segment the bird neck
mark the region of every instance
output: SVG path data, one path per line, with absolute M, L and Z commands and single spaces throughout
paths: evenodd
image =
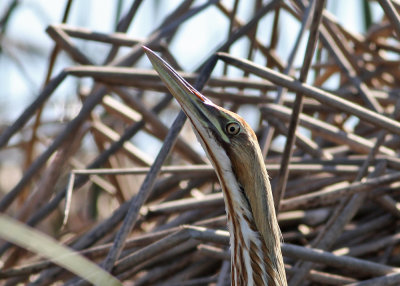
M 231 164 L 223 166 L 214 166 L 217 172 L 224 194 L 225 206 L 228 217 L 228 224 L 230 232 L 230 236 L 232 271 L 232 285 L 287 285 L 280 244 L 281 237 L 275 213 L 270 185 L 264 163 L 256 158 L 250 166 L 242 163 L 232 161 Z M 245 177 L 247 178 L 241 178 L 241 174 L 252 174 Z M 218 162 L 225 162 L 219 158 Z M 240 170 L 240 168 L 248 168 L 245 170 Z
M 229 205 L 235 209 L 235 211 L 231 210 L 227 206 L 228 226 L 230 231 L 231 259 L 231 277 L 232 285 L 286 285 L 285 275 L 283 267 L 283 263 L 277 263 L 281 256 L 280 249 L 278 254 L 276 251 L 277 245 L 267 245 L 262 235 L 256 226 L 254 218 L 250 208 L 243 208 L 242 204 L 229 197 L 234 191 L 230 190 L 229 192 L 225 192 L 225 198 L 233 200 Z M 248 200 L 243 189 L 239 187 L 236 191 L 242 195 L 246 205 Z M 280 239 L 278 236 L 278 247 L 280 248 Z
M 227 210 L 228 220 L 228 224 L 230 232 L 231 258 L 231 277 L 232 285 L 271 285 L 268 272 L 271 272 L 269 265 L 266 263 L 265 258 L 269 256 L 267 247 L 255 225 L 254 220 L 251 213 L 243 209 L 237 211 L 238 207 L 240 209 L 240 205 L 233 203 L 233 207 L 236 208 L 236 212 Z

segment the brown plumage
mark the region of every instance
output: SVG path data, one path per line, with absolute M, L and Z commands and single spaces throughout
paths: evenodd
M 267 173 L 255 133 L 246 122 L 238 115 L 214 104 L 208 99 L 195 90 L 166 63 L 149 49 L 144 48 L 154 67 L 172 94 L 177 100 L 188 117 L 197 136 L 215 169 L 223 191 L 230 235 L 232 271 L 231 275 L 232 285 L 287 285 L 280 245 L 281 236 L 275 213 L 271 189 Z

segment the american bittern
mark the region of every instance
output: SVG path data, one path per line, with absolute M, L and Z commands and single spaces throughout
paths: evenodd
M 247 123 L 238 115 L 214 104 L 208 99 L 197 91 L 188 83 L 169 65 L 150 50 L 145 48 L 147 55 L 158 73 L 172 94 L 177 100 L 189 119 L 196 135 L 214 167 L 222 187 L 230 234 L 231 256 L 231 277 L 232 285 L 287 285 L 280 243 L 280 232 L 275 213 L 270 183 L 255 133 Z

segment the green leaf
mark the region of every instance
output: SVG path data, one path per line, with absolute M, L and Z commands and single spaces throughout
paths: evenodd
M 123 285 L 118 280 L 100 267 L 83 256 L 71 249 L 60 244 L 52 238 L 11 218 L 4 215 L 0 215 L 0 237 L 28 250 L 36 253 L 51 260 L 53 262 L 95 285 L 103 286 Z

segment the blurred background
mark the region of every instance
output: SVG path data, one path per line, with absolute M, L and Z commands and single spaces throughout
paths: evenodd
M 67 1 L 37 0 L 2 0 L 0 4 L 0 87 L 0 116 L 3 123 L 12 122 L 39 92 L 43 85 L 45 79 L 51 51 L 54 47 L 54 43 L 46 33 L 46 28 L 51 24 L 60 23 Z M 192 71 L 222 42 L 229 27 L 228 19 L 222 17 L 215 7 L 211 6 L 205 11 L 197 15 L 181 27 L 170 46 L 170 50 L 176 57 L 184 71 Z M 118 20 L 132 2 L 127 0 L 89 0 L 85 1 L 73 1 L 67 24 L 105 33 L 115 32 Z M 336 1 L 327 1 L 327 10 L 331 12 L 344 27 L 350 31 L 363 33 L 373 21 L 377 21 L 382 17 L 383 11 L 376 2 L 360 0 L 338 0 Z M 126 33 L 130 36 L 139 39 L 147 37 L 173 9 L 177 7 L 182 1 L 145 0 L 140 7 L 135 20 Z M 76 85 L 85 80 L 71 79 L 59 87 L 51 98 L 52 108 L 46 109 L 45 120 L 60 120 L 74 115 L 76 111 L 73 94 L 76 90 Z M 281 16 L 279 25 L 280 29 L 293 31 L 293 38 L 289 33 L 280 38 L 277 50 L 283 59 L 287 58 L 300 25 L 290 14 Z M 78 47 L 96 63 L 101 63 L 109 50 L 109 46 L 87 41 L 77 41 Z M 255 0 L 241 1 L 238 10 L 238 17 L 247 21 L 253 14 Z M 244 57 L 248 43 L 245 39 L 235 44 L 230 51 L 234 55 Z M 56 62 L 55 73 L 72 64 L 70 58 L 61 53 Z M 269 37 L 270 29 L 265 29 L 265 34 L 261 36 L 262 28 L 257 31 L 261 39 Z M 268 27 L 272 25 L 272 17 L 267 17 L 262 23 Z M 302 62 L 302 53 L 299 53 L 294 64 L 298 67 Z M 234 0 L 222 0 L 227 7 L 232 7 Z M 140 64 L 149 69 L 149 62 L 143 59 Z M 195 5 L 203 3 L 207 1 L 195 1 Z

